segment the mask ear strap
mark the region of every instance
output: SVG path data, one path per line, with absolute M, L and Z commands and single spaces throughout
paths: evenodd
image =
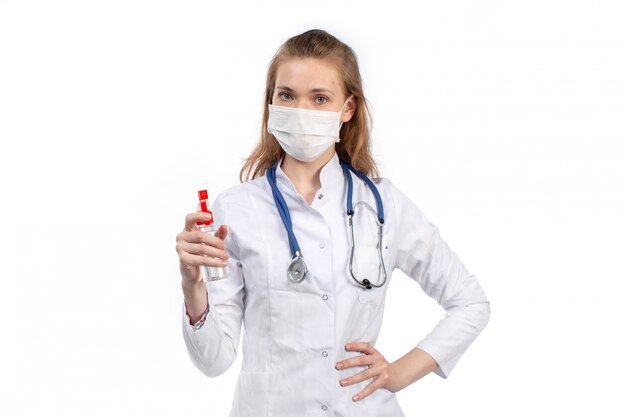
M 351 94 L 346 100 L 343 105 L 341 110 L 340 111 L 340 118 L 341 116 L 344 108 L 346 104 L 353 95 Z M 339 129 L 340 130 L 344 122 L 340 120 L 340 124 Z
M 348 97 L 344 103 L 342 107 L 341 111 L 342 113 L 345 106 L 348 102 L 351 97 L 353 97 L 352 93 L 349 97 L 348 95 Z

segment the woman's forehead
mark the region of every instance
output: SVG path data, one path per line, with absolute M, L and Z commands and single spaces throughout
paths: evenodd
M 297 92 L 305 93 L 311 90 L 319 88 L 325 88 L 336 92 L 340 91 L 339 75 L 337 70 L 333 64 L 327 60 L 311 58 L 298 58 L 281 63 L 278 68 L 275 87 L 286 87 Z

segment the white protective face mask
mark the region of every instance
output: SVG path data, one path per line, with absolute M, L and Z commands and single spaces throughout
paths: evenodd
M 305 162 L 310 162 L 316 159 L 326 151 L 332 144 L 340 141 L 339 132 L 343 123 L 340 119 L 348 98 L 340 111 L 335 112 L 331 111 L 314 110 L 281 106 L 269 104 L 268 132 L 274 135 L 280 144 L 284 151 L 296 159 Z

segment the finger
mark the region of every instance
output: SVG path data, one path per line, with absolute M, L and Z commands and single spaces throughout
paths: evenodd
M 184 251 L 179 254 L 180 263 L 186 266 L 191 266 L 195 267 L 202 266 L 225 267 L 228 265 L 227 261 L 222 259 L 209 256 L 201 256 L 195 255 Z
M 350 385 L 364 381 L 370 378 L 376 378 L 381 371 L 380 367 L 370 367 L 354 375 L 345 378 L 340 380 L 340 385 L 344 387 Z
M 372 345 L 367 342 L 352 342 L 347 344 L 346 343 L 345 349 L 348 351 L 359 351 L 364 352 L 369 354 L 377 352 L 377 351 Z
M 228 229 L 227 225 L 223 224 L 219 226 L 219 227 L 215 234 L 215 236 L 223 240 L 225 239 L 228 234 Z
M 372 355 L 366 355 L 361 355 L 353 357 L 340 361 L 336 365 L 336 369 L 342 369 L 355 366 L 365 366 L 374 364 L 376 362 L 376 358 Z
M 178 249 L 193 255 L 205 256 L 218 257 L 227 260 L 229 257 L 228 253 L 224 250 L 202 243 L 193 243 L 187 242 L 183 240 L 177 246 Z
M 352 399 L 354 401 L 358 401 L 363 399 L 369 395 L 377 389 L 383 386 L 382 378 L 378 378 L 371 383 L 366 387 L 358 393 L 353 396 Z
M 186 241 L 190 243 L 203 243 L 207 245 L 219 248 L 224 250 L 227 246 L 223 240 L 215 236 L 210 233 L 202 232 L 198 230 L 193 231 L 189 231 L 181 232 L 177 238 L 177 241 L 182 240 Z
M 200 212 L 196 212 L 192 213 L 188 213 L 185 219 L 184 231 L 193 231 L 197 230 L 196 223 L 197 222 L 208 220 L 212 216 L 208 213 Z

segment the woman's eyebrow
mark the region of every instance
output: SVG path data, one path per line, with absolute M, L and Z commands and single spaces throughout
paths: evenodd
M 335 95 L 331 90 L 324 88 L 314 88 L 309 91 L 311 92 L 326 92 L 332 94 L 330 95 Z M 287 86 L 277 86 L 276 88 L 282 89 L 291 92 L 295 92 L 294 90 Z

